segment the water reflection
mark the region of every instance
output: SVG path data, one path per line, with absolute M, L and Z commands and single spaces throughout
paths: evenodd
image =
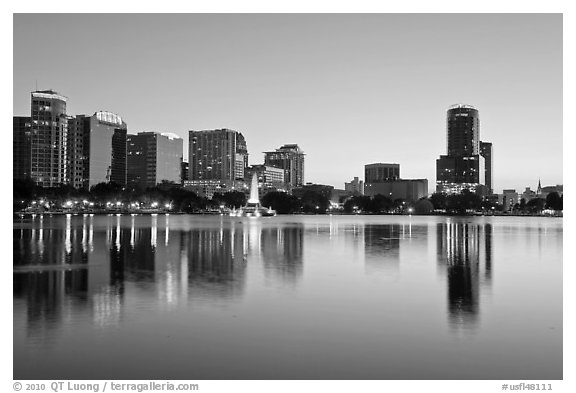
M 169 309 L 181 304 L 210 301 L 240 301 L 245 290 L 247 261 L 252 256 L 261 258 L 267 275 L 294 285 L 302 276 L 303 225 L 264 228 L 256 221 L 220 222 L 220 225 L 185 229 L 171 229 L 169 216 L 120 216 L 96 217 L 100 225 L 94 226 L 94 215 L 55 217 L 35 217 L 14 230 L 14 298 L 24 300 L 27 307 L 27 327 L 31 336 L 43 336 L 42 331 L 61 324 L 65 315 L 78 315 L 90 313 L 96 326 L 116 325 L 122 321 L 126 296 L 148 300 L 150 307 L 160 306 Z M 150 301 L 150 295 L 157 300 Z
M 316 379 L 444 379 L 448 378 L 493 379 L 562 379 L 562 224 L 561 220 L 485 217 L 456 218 L 430 217 L 282 216 L 268 220 L 174 215 L 46 216 L 14 220 L 14 375 L 16 379 L 154 378 L 235 379 Z M 507 285 L 492 285 L 494 266 L 498 267 L 498 281 Z
M 402 225 L 398 224 L 393 224 L 389 225 L 368 225 L 363 228 L 364 237 L 365 261 L 368 274 L 377 271 L 392 271 L 397 272 L 400 264 L 400 243 L 403 238 L 402 229 Z
M 458 329 L 473 329 L 477 327 L 480 308 L 480 285 L 490 285 L 492 276 L 492 224 L 474 224 L 455 220 L 444 223 L 437 223 L 437 234 L 439 261 L 446 269 L 448 292 L 448 312 L 451 326 Z M 485 277 L 485 281 L 481 281 L 481 274 Z
M 273 275 L 280 278 L 284 283 L 288 283 L 294 285 L 301 279 L 303 268 L 303 245 L 304 231 L 302 225 L 288 225 L 290 226 L 265 228 L 261 233 L 261 253 L 266 275 Z

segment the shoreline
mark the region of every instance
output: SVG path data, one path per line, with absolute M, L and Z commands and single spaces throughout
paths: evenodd
M 479 213 L 459 214 L 438 212 L 434 213 L 410 214 L 402 213 L 356 213 L 332 212 L 324 214 L 299 213 L 277 214 L 279 216 L 328 216 L 332 215 L 343 216 L 437 216 L 460 217 L 542 217 L 563 218 L 563 212 L 552 214 L 528 214 L 506 213 L 485 214 Z M 72 215 L 76 216 L 81 215 L 97 215 L 101 216 L 108 215 L 197 215 L 229 216 L 224 212 L 213 212 L 209 211 L 203 212 L 186 212 L 164 211 L 141 211 L 137 212 L 129 211 L 87 211 L 77 212 L 71 211 L 67 212 L 61 211 L 45 211 L 41 212 L 19 211 L 14 211 L 12 216 L 29 216 L 38 215 L 59 216 Z

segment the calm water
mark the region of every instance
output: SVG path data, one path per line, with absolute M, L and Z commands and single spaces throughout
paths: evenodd
M 461 218 L 389 216 L 293 216 L 253 219 L 175 215 L 131 216 L 74 216 L 15 218 L 13 275 L 14 379 L 460 379 L 562 379 L 562 244 L 563 226 L 561 218 Z

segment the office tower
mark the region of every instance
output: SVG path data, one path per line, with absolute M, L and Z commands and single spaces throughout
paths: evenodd
M 22 180 L 30 177 L 31 165 L 31 117 L 25 117 L 13 116 L 13 179 L 20 179 Z
M 143 188 L 153 187 L 164 182 L 172 182 L 177 184 L 181 184 L 182 159 L 183 153 L 183 140 L 176 135 L 168 133 L 142 132 L 135 135 L 127 135 L 127 175 L 129 184 L 137 184 Z
M 245 180 L 244 171 L 248 163 L 248 154 L 245 139 L 241 133 L 233 130 L 226 129 L 189 131 L 189 181 L 206 180 L 223 181 L 232 183 L 236 180 Z
M 480 148 L 480 126 L 478 110 L 469 105 L 457 104 L 450 107 L 447 112 L 447 154 L 437 159 L 437 192 L 448 193 L 459 193 L 466 189 L 484 195 L 492 185 L 491 177 L 489 181 L 491 186 L 486 187 L 485 175 L 492 174 L 492 147 L 488 147 L 488 143 L 484 143 L 484 155 Z M 489 158 L 489 163 L 485 164 L 485 156 Z
M 272 152 L 265 152 L 265 165 L 280 168 L 285 171 L 285 183 L 291 187 L 301 187 L 304 183 L 304 159 L 305 153 L 301 150 L 297 144 L 287 144 Z
M 31 153 L 31 163 L 30 176 L 37 185 L 44 187 L 55 187 L 68 182 L 67 175 L 67 125 L 66 106 L 67 98 L 50 89 L 43 91 L 35 91 L 31 93 L 31 135 L 30 139 Z
M 456 156 L 467 157 L 479 154 L 479 127 L 480 129 L 478 110 L 469 105 L 457 104 L 450 107 L 447 112 L 447 156 Z
M 83 188 L 87 189 L 99 183 L 113 182 L 123 186 L 126 185 L 126 148 L 127 126 L 120 116 L 111 112 L 99 111 L 90 116 L 80 115 L 68 119 L 68 124 L 71 130 L 69 137 L 70 144 L 75 147 L 69 150 L 68 159 L 71 168 L 69 172 L 72 177 L 71 182 L 75 187 L 81 182 Z
M 400 178 L 400 168 L 399 164 L 391 163 L 375 163 L 365 165 L 365 183 L 374 183 L 393 180 L 396 180 Z
M 184 161 L 182 162 L 181 177 L 181 184 L 184 184 L 184 180 L 185 181 L 189 179 L 189 174 L 188 176 L 189 170 L 189 163 Z
M 345 191 L 346 191 L 353 194 L 354 195 L 364 195 L 364 182 L 357 177 L 353 177 L 355 178 L 349 183 L 345 183 L 345 188 L 344 186 Z
M 112 137 L 112 149 L 109 181 L 124 186 L 127 182 L 127 130 L 125 126 L 124 128 L 115 128 Z
M 81 116 L 74 117 L 69 115 L 68 120 L 68 132 L 67 141 L 68 149 L 67 160 L 68 164 L 67 168 L 68 174 L 68 183 L 75 188 L 79 189 L 84 187 L 84 175 L 85 167 L 88 157 L 84 152 L 85 140 L 84 128 L 88 118 Z
M 480 141 L 480 155 L 484 158 L 485 164 L 485 183 L 487 190 L 487 194 L 493 194 L 493 146 L 491 142 L 486 142 Z

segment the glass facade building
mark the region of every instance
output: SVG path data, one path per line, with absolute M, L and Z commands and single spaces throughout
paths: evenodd
M 248 154 L 246 142 L 244 136 L 239 132 L 228 129 L 218 129 L 214 130 L 189 131 L 189 170 L 188 174 L 189 180 L 198 180 L 245 181 L 245 170 L 248 165 Z
M 31 92 L 31 123 L 30 146 L 30 176 L 37 185 L 44 187 L 54 187 L 68 183 L 67 160 L 67 135 L 68 119 L 66 113 L 67 98 L 52 90 Z
M 31 117 L 25 117 L 13 116 L 13 179 L 25 179 L 30 177 L 31 165 Z
M 114 182 L 121 185 L 126 185 L 126 148 L 127 126 L 120 116 L 110 112 L 98 111 L 91 116 L 79 115 L 68 119 L 69 133 L 69 166 L 70 182 L 74 187 L 87 189 L 99 183 Z
M 127 140 L 127 160 L 128 184 L 137 184 L 142 188 L 153 187 L 163 182 L 173 182 L 181 185 L 182 174 L 183 140 L 174 134 L 163 134 L 152 132 L 142 132 L 135 135 L 128 135 Z
M 447 154 L 439 157 L 436 162 L 436 191 L 449 194 L 461 192 L 466 189 L 483 195 L 487 194 L 492 187 L 492 143 L 480 142 L 480 123 L 478 110 L 469 105 L 457 104 L 450 107 L 447 112 Z

